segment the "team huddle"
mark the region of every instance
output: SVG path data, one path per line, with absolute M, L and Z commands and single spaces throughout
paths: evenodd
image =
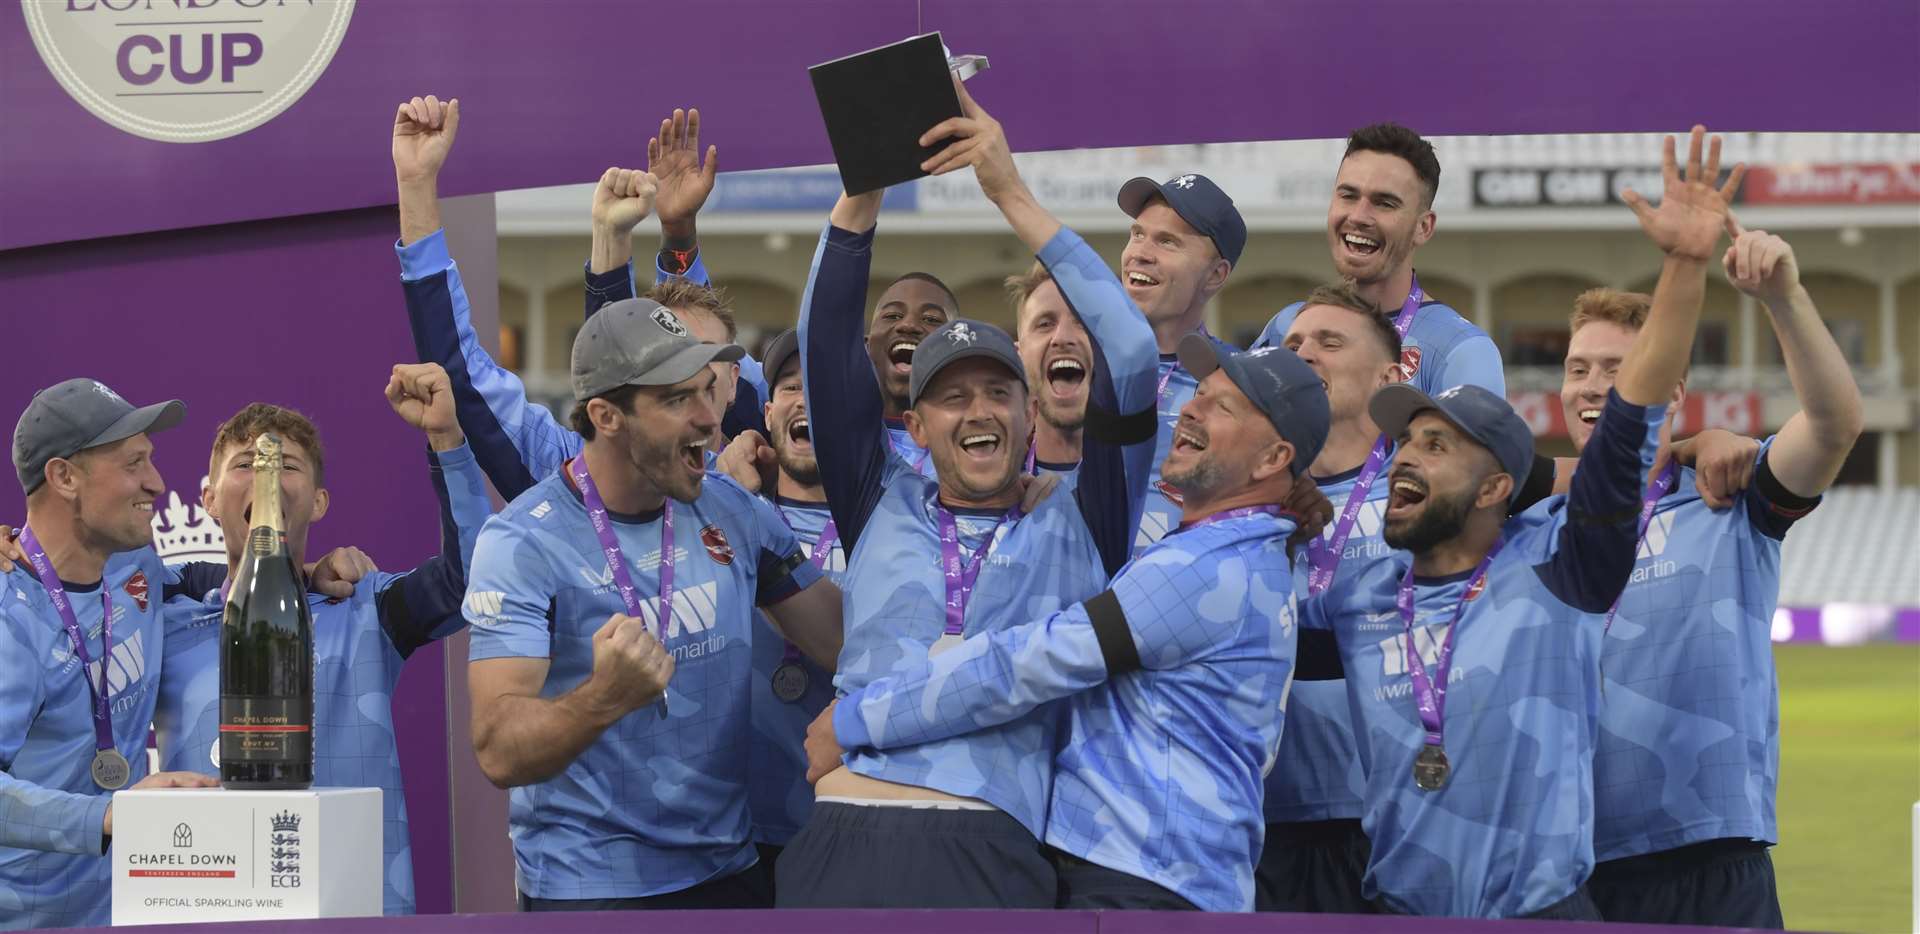
M 1133 222 L 1117 269 L 1039 203 L 1020 176 L 1001 126 L 956 83 L 964 115 L 928 129 L 931 174 L 968 169 L 1037 262 L 1009 277 L 1016 333 L 968 317 L 935 273 L 901 275 L 868 301 L 882 191 L 840 197 L 820 237 L 794 327 L 747 357 L 725 293 L 711 286 L 696 227 L 718 167 L 693 111 L 662 120 L 644 169 L 609 168 L 596 187 L 568 417 L 557 419 L 483 349 L 440 219 L 436 183 L 459 128 L 459 102 L 414 97 L 394 117 L 401 283 L 419 362 L 394 366 L 388 402 L 427 438 L 445 553 L 407 574 L 382 573 L 356 548 L 313 560 L 316 783 L 384 789 L 387 913 L 413 911 L 411 857 L 391 713 L 383 703 L 411 652 L 467 627 L 474 754 L 487 777 L 510 792 L 509 820 L 522 910 L 787 907 L 1200 909 L 1546 918 L 1782 927 L 1771 862 L 1779 720 L 1770 639 L 1782 538 L 1833 481 L 1861 428 L 1861 397 L 1781 238 L 1742 227 L 1729 209 L 1744 167 L 1721 173 L 1721 142 L 1695 127 L 1683 159 L 1668 139 L 1660 197 L 1627 196 L 1662 269 L 1651 296 L 1603 288 L 1572 296 L 1562 398 L 1578 458 L 1544 458 L 1506 398 L 1499 347 L 1418 283 L 1413 254 L 1434 235 L 1438 157 L 1412 130 L 1381 123 L 1351 135 L 1328 209 L 1329 283 L 1282 310 L 1246 351 L 1207 334 L 1204 310 L 1238 265 L 1249 234 L 1228 193 L 1197 173 L 1127 182 L 1116 201 Z M 218 621 L 250 508 L 248 445 L 263 430 L 283 438 L 288 539 L 297 561 L 328 506 L 318 429 L 295 411 L 256 403 L 221 426 L 202 500 L 226 533 L 230 565 L 163 566 L 150 546 L 153 435 L 180 421 L 180 402 L 136 408 L 97 381 L 76 378 L 37 394 L 15 429 L 13 459 L 30 505 L 0 593 L 0 665 L 38 675 L 0 687 L 0 926 L 105 924 L 114 788 L 211 784 L 217 770 Z M 1773 437 L 1671 436 L 1711 265 L 1766 309 L 1802 408 Z M 648 283 L 635 274 L 631 231 L 654 215 L 664 238 Z M 145 766 L 151 722 L 164 772 Z M 509 503 L 493 516 L 482 476 Z

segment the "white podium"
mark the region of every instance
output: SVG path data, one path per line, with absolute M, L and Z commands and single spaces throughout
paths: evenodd
M 383 827 L 382 792 L 377 788 L 318 788 L 305 791 L 240 792 L 215 789 L 163 789 L 118 792 L 113 801 L 112 882 L 112 921 L 113 925 L 362 916 L 382 914 Z

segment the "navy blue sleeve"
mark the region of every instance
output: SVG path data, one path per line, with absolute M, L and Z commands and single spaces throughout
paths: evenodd
M 589 317 L 607 304 L 635 297 L 635 290 L 631 262 L 621 267 L 604 273 L 595 274 L 591 270 L 590 265 L 586 267 L 584 296 L 585 302 L 585 316 Z
M 227 576 L 227 567 L 213 562 L 190 562 L 178 566 L 173 569 L 178 579 L 168 581 L 163 588 L 163 603 L 182 597 L 197 602 L 203 600 L 209 592 L 222 586 Z
M 1151 470 L 1158 425 L 1155 419 L 1158 350 L 1150 327 L 1112 270 L 1076 232 L 1063 226 L 1038 253 L 1072 312 L 1087 330 L 1093 353 L 1087 429 L 1083 434 L 1082 455 L 1074 495 L 1109 577 L 1117 574 L 1130 558 Z
M 440 507 L 441 531 L 441 553 L 406 574 L 387 582 L 377 598 L 380 623 L 402 658 L 408 658 L 415 649 L 455 632 L 466 624 L 460 609 L 479 532 L 491 513 L 491 502 L 471 448 L 464 446 L 445 452 L 429 452 L 431 482 Z
M 1587 613 L 1603 613 L 1613 606 L 1630 578 L 1638 548 L 1638 523 L 1643 484 L 1652 464 L 1665 414 L 1664 406 L 1639 406 L 1626 403 L 1610 389 L 1601 418 L 1581 455 L 1567 499 L 1566 516 L 1550 559 L 1534 568 L 1541 581 L 1560 601 Z
M 807 411 L 825 493 L 845 553 L 851 554 L 866 521 L 870 518 L 884 490 L 891 451 L 884 422 L 884 401 L 865 345 L 864 318 L 874 232 L 853 233 L 828 225 L 820 240 L 802 301 L 798 334 Z
M 743 375 L 737 380 L 735 397 L 731 406 L 723 415 L 721 426 L 722 433 L 730 439 L 748 430 L 756 431 L 765 436 L 769 434 L 765 423 L 763 402 L 757 388 Z
M 1743 494 L 1742 499 L 1750 522 L 1766 536 L 1781 541 L 1791 526 L 1809 513 L 1822 501 L 1820 496 L 1804 497 L 1794 493 L 1784 487 L 1773 472 L 1768 461 L 1771 442 L 1760 454 L 1752 486 Z

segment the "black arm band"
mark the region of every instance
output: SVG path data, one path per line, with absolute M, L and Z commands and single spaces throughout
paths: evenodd
M 1124 446 L 1151 441 L 1156 437 L 1159 427 L 1157 408 L 1149 408 L 1127 415 L 1117 415 L 1090 404 L 1085 411 L 1085 428 L 1090 436 L 1101 442 L 1117 446 Z
M 1792 519 L 1801 518 L 1821 502 L 1821 496 L 1806 497 L 1796 494 L 1784 487 L 1771 468 L 1769 460 L 1763 457 L 1760 461 L 1754 476 L 1754 487 L 1764 500 L 1773 507 L 1775 512 Z
M 1109 589 L 1089 599 L 1084 604 L 1102 652 L 1109 678 L 1139 670 L 1142 666 L 1130 629 L 1118 599 Z
M 1311 629 L 1302 627 L 1298 631 L 1294 678 L 1298 681 L 1316 681 L 1339 680 L 1345 677 L 1344 666 L 1338 650 L 1338 643 L 1333 631 L 1325 629 Z

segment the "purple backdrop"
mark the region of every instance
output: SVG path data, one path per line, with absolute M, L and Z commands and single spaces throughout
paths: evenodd
M 350 542 L 367 550 L 385 570 L 403 570 L 438 550 L 438 522 L 421 435 L 390 412 L 382 396 L 391 364 L 414 359 L 391 243 L 397 226 L 391 209 L 375 209 L 0 252 L 0 290 L 6 365 L 0 368 L 0 399 L 7 438 L 32 392 L 72 375 L 96 376 L 138 404 L 169 398 L 185 399 L 189 413 L 180 427 L 156 436 L 156 460 L 169 489 L 195 504 L 217 424 L 252 400 L 295 407 L 314 418 L 329 449 L 326 484 L 335 494 L 331 510 L 310 535 L 313 552 Z M 423 651 L 411 660 L 394 699 L 394 715 L 405 771 L 422 910 L 449 911 L 446 727 L 442 654 Z M 19 525 L 25 501 L 10 473 L 0 488 L 0 523 Z
M 43 65 L 17 12 L 0 14 L 0 248 L 383 204 L 393 195 L 384 146 L 396 102 L 417 92 L 461 97 L 468 122 L 445 183 L 449 195 L 588 181 L 615 160 L 637 161 L 653 121 L 674 105 L 700 105 L 731 169 L 824 162 L 830 155 L 804 68 L 925 29 L 942 29 L 954 51 L 988 53 L 995 65 L 976 88 L 1021 149 L 1341 136 L 1358 123 L 1397 118 L 1429 134 L 1681 129 L 1700 119 L 1723 130 L 1920 130 L 1920 71 L 1911 66 L 1920 41 L 1920 5 L 1907 0 L 1610 0 L 1606 2 L 1245 0 L 887 0 L 713 0 L 649 18 L 652 7 L 608 0 L 549 0 L 543 3 L 360 2 L 333 63 L 299 102 L 262 128 L 219 142 L 184 145 L 143 140 L 117 131 L 72 102 Z

